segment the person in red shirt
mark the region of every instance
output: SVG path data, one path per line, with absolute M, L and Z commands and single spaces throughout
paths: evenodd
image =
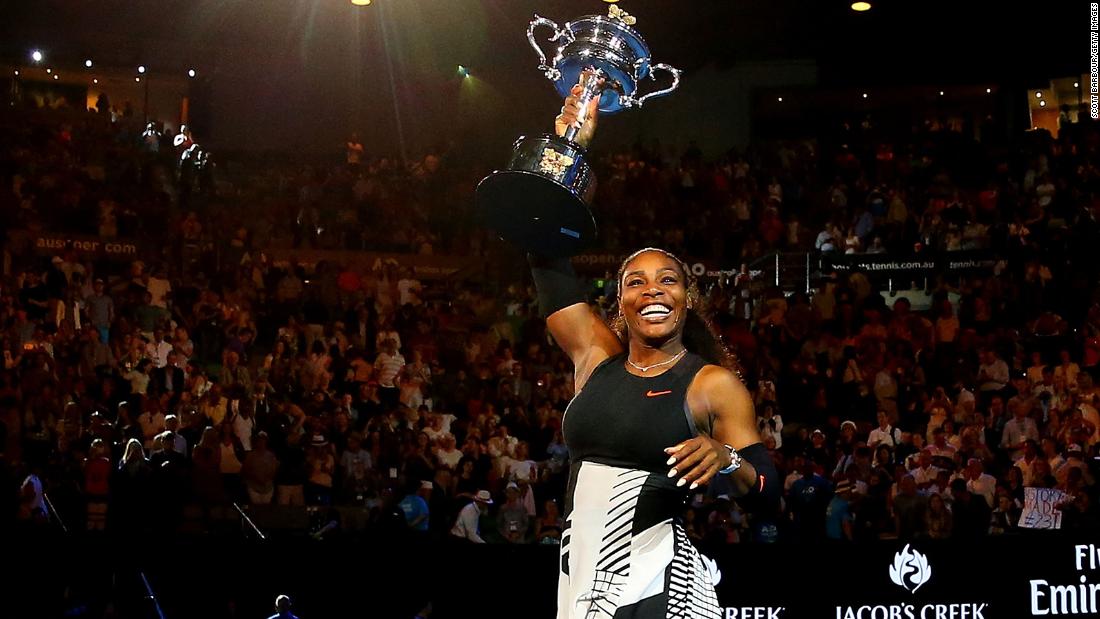
M 86 529 L 101 531 L 105 530 L 109 489 L 109 483 L 112 467 L 109 457 L 109 447 L 103 439 L 95 439 L 92 443 L 84 465 L 84 473 L 85 477 L 84 490 L 86 498 Z

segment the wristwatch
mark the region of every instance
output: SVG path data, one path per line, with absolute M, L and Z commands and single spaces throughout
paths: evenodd
M 730 465 L 727 467 L 718 471 L 721 474 L 727 475 L 732 473 L 739 469 L 742 465 L 742 458 L 735 448 L 727 444 L 723 445 L 728 449 L 731 461 Z

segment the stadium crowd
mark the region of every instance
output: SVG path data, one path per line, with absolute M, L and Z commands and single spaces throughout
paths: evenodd
M 394 257 L 368 265 L 274 261 L 271 248 L 362 250 L 406 255 L 471 257 L 485 266 L 517 259 L 476 225 L 471 214 L 473 185 L 488 168 L 437 152 L 409 164 L 374 154 L 353 137 L 335 165 L 223 163 L 201 175 L 181 164 L 169 130 L 98 111 L 12 109 L 0 114 L 0 221 L 7 232 L 0 289 L 0 520 L 31 531 L 54 527 L 126 535 L 152 531 L 207 530 L 238 518 L 234 503 L 265 524 L 281 511 L 312 515 L 303 532 L 319 537 L 349 534 L 360 527 L 471 542 L 558 543 L 570 459 L 560 422 L 573 393 L 571 366 L 548 338 L 528 281 L 502 266 L 447 279 L 429 279 Z M 739 359 L 744 380 L 755 395 L 759 429 L 786 481 L 780 512 L 745 514 L 719 482 L 687 498 L 683 517 L 690 536 L 700 544 L 782 540 L 968 537 L 1017 533 L 1029 488 L 1057 490 L 1063 528 L 1096 527 L 1100 410 L 1100 300 L 1097 296 L 1097 131 L 1083 123 L 1004 142 L 936 120 L 898 139 L 863 124 L 833 144 L 785 140 L 708 160 L 693 146 L 681 152 L 654 143 L 601 155 L 596 206 L 606 251 L 616 254 L 651 244 L 738 268 L 772 252 L 920 254 L 982 248 L 999 257 L 989 271 L 942 274 L 901 295 L 873 272 L 815 273 L 814 290 L 782 291 L 744 275 L 701 282 L 716 326 Z M 40 242 L 66 233 L 135 244 L 137 254 L 119 257 Z M 615 300 L 615 281 L 590 286 L 593 308 L 606 314 Z

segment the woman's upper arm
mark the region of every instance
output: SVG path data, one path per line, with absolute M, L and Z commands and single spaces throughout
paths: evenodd
M 719 366 L 712 365 L 703 367 L 689 394 L 689 404 L 696 415 L 706 414 L 712 418 L 712 438 L 739 449 L 762 441 L 755 421 L 756 417 L 752 396 L 732 371 Z
M 553 312 L 547 319 L 547 326 L 554 339 L 572 361 L 575 368 L 576 390 L 580 389 L 592 370 L 601 362 L 609 357 L 621 352 L 622 346 L 618 338 L 586 303 L 577 303 Z

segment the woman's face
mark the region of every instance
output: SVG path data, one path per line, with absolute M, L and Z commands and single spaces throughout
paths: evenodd
M 621 283 L 620 308 L 630 334 L 647 341 L 666 340 L 681 330 L 688 309 L 686 280 L 677 262 L 660 252 L 650 251 L 636 257 L 626 265 Z

